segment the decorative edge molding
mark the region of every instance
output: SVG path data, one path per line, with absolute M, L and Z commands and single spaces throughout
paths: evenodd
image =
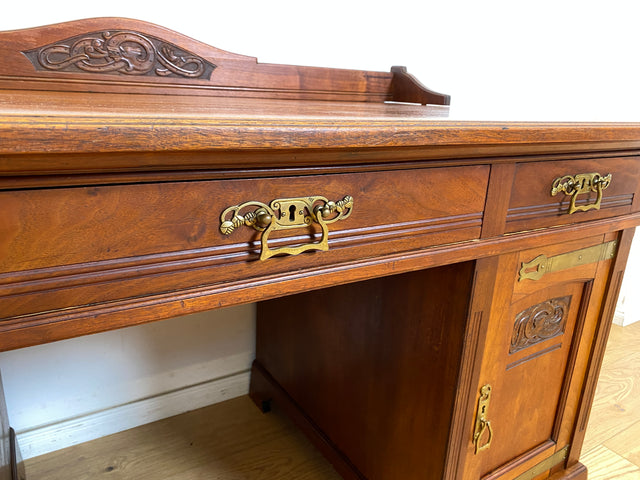
M 507 365 L 506 369 L 507 371 L 519 366 L 531 360 L 533 360 L 554 351 L 562 348 L 563 344 L 561 343 L 557 343 L 525 357 L 517 360 Z
M 209 80 L 216 65 L 184 49 L 157 37 L 130 30 L 105 30 L 75 36 L 33 49 L 22 52 L 30 61 L 37 71 L 51 71 L 139 76 L 178 77 L 204 79 Z
M 549 339 L 564 333 L 566 325 L 567 317 L 572 296 L 566 296 L 548 300 L 530 307 L 517 314 L 514 323 L 514 327 L 509 350 L 509 354 L 515 353 L 531 346 Z
M 248 394 L 250 372 L 248 370 L 204 382 L 111 408 L 18 433 L 17 437 L 20 443 L 23 458 L 28 459 L 149 423 Z
M 0 275 L 0 307 L 14 295 L 39 294 L 67 288 L 82 288 L 115 280 L 128 281 L 159 276 L 182 274 L 192 269 L 231 265 L 244 260 L 259 257 L 260 241 L 252 241 L 190 250 L 161 252 L 134 257 L 125 257 L 81 263 L 72 263 L 58 268 L 57 276 L 51 277 L 50 266 L 21 272 L 17 281 L 15 272 Z M 330 245 L 332 250 L 349 247 L 358 247 L 374 241 L 378 243 L 391 242 L 399 238 L 438 234 L 445 230 L 449 232 L 461 232 L 464 242 L 477 238 L 482 220 L 482 212 L 376 226 L 363 233 L 360 228 L 331 231 Z M 11 316 L 4 316 L 0 309 L 0 332 L 9 330 L 26 322 L 33 324 L 41 313 L 48 317 L 54 310 L 44 312 L 24 312 Z M 272 245 L 281 248 L 309 240 L 310 236 L 299 234 L 272 240 Z M 108 306 L 114 299 L 94 303 Z M 312 240 L 319 241 L 320 233 L 313 235 Z M 165 292 L 146 292 L 151 295 Z M 127 301 L 128 297 L 116 299 Z M 69 312 L 66 307 L 59 310 Z
M 529 221 L 531 217 L 556 217 L 560 215 L 564 215 L 570 201 L 563 200 L 558 203 L 552 203 L 537 205 L 529 205 L 509 208 L 507 212 L 507 223 L 525 219 Z M 631 206 L 634 198 L 634 193 L 613 196 L 603 199 L 601 205 L 601 210 L 606 209 Z M 579 205 L 586 204 L 587 200 L 580 199 L 576 203 Z

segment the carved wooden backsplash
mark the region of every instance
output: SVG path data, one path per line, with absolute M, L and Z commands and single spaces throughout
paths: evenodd
M 0 32 L 0 44 L 6 45 L 0 65 L 0 89 L 118 93 L 224 96 L 299 100 L 315 100 L 382 103 L 387 101 L 445 105 L 449 105 L 449 97 L 427 89 L 402 67 L 395 67 L 389 72 L 382 72 L 258 63 L 256 58 L 237 54 L 213 47 L 173 31 L 147 22 L 118 18 L 94 18 L 23 30 Z
M 72 72 L 105 73 L 111 74 L 172 76 L 209 79 L 216 66 L 200 57 L 163 40 L 136 32 L 123 30 L 111 30 L 80 35 L 24 52 L 36 69 Z

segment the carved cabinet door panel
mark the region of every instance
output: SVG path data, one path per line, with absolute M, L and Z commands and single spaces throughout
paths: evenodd
M 496 284 L 491 294 L 481 368 L 475 392 L 473 423 L 470 427 L 465 478 L 496 479 L 514 479 L 527 472 L 522 478 L 543 478 L 549 470 L 565 463 L 574 434 L 584 381 L 592 350 L 593 339 L 599 319 L 612 261 L 616 253 L 617 243 L 615 234 L 575 240 L 560 244 L 550 245 L 497 257 Z

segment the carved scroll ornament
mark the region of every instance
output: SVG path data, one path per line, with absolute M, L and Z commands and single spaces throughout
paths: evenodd
M 509 353 L 514 353 L 535 344 L 564 333 L 571 299 L 571 296 L 557 298 L 551 299 L 536 305 L 532 306 L 521 312 L 516 316 L 512 338 Z
M 172 76 L 209 79 L 217 66 L 174 45 L 154 37 L 131 31 L 112 30 L 81 35 L 32 50 L 24 52 L 37 70 L 110 74 Z

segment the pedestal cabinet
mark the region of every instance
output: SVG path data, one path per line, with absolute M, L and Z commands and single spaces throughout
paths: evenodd
M 492 258 L 495 283 L 491 295 L 477 301 L 486 302 L 487 308 L 473 314 L 489 315 L 478 384 L 474 386 L 477 394 L 476 421 L 472 446 L 467 445 L 467 473 L 470 477 L 499 478 L 521 474 L 527 479 L 526 471 L 540 474 L 577 457 L 584 434 L 588 412 L 585 403 L 592 398 L 596 378 L 587 378 L 589 366 L 593 367 L 602 351 L 604 332 L 607 326 L 597 320 L 604 310 L 606 316 L 612 316 L 613 300 L 619 287 L 620 271 L 612 278 L 613 266 L 620 239 L 618 235 L 602 235 L 541 246 Z
M 260 64 L 256 59 L 218 50 L 155 25 L 108 17 L 0 34 L 4 58 L 0 72 L 0 347 L 8 350 L 245 302 L 258 302 L 257 352 L 251 379 L 251 395 L 261 409 L 283 408 L 346 479 L 585 479 L 587 473 L 578 460 L 597 377 L 634 227 L 640 222 L 640 124 L 461 120 L 449 111 L 449 97 L 426 89 L 402 67 L 376 72 Z
M 621 236 L 609 234 L 552 244 L 543 244 L 527 250 L 310 292 L 259 304 L 257 356 L 252 381 L 254 399 L 265 408 L 271 399 L 281 403 L 338 466 L 346 478 L 541 478 L 577 460 L 596 380 L 586 374 L 599 363 L 608 323 L 598 321 L 602 313 L 610 318 L 621 279 L 621 271 L 611 278 Z

